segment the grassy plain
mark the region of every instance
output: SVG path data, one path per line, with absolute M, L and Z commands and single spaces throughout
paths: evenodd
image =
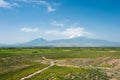
M 89 48 L 1 48 L 0 51 L 0 80 L 18 80 L 26 76 L 39 70 L 44 68 L 50 64 L 45 62 L 44 61 L 43 56 L 48 59 L 54 60 L 55 62 L 55 66 L 51 67 L 51 68 L 36 75 L 29 79 L 27 80 L 110 80 L 110 78 L 115 80 L 119 80 L 120 72 L 120 52 L 120 48 L 91 48 L 87 47 Z

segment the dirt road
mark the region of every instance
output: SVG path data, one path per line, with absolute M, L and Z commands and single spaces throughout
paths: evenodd
M 38 71 L 27 76 L 20 79 L 20 80 L 24 80 L 32 77 L 48 69 L 53 66 L 54 66 L 54 61 L 51 61 L 50 65 L 49 66 Z

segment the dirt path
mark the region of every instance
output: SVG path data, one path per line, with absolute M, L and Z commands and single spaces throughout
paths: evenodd
M 54 61 L 51 61 L 50 65 L 49 66 L 38 71 L 27 76 L 20 79 L 20 80 L 24 80 L 32 77 L 48 69 L 53 66 L 54 66 Z

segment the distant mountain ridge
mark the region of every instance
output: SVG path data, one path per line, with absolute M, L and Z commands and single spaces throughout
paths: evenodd
M 33 45 L 41 43 L 44 43 L 48 41 L 42 38 L 38 38 L 24 43 L 21 44 L 28 44 L 29 46 L 29 44 Z
M 96 39 L 84 37 L 76 37 L 78 38 L 63 39 L 57 40 L 53 40 L 49 41 L 42 38 L 38 38 L 30 41 L 19 44 L 7 45 L 3 45 L 2 43 L 2 46 L 0 44 L 1 48 L 3 46 L 4 46 L 8 47 L 6 46 L 11 47 L 120 47 L 120 42 L 109 41 L 100 39 Z

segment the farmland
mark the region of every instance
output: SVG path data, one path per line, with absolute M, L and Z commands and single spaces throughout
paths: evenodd
M 120 48 L 97 48 L 91 48 L 87 47 L 89 48 L 1 48 L 0 51 L 0 80 L 19 80 L 24 77 L 29 75 L 50 65 L 50 61 L 54 61 L 54 66 L 28 79 L 25 80 L 119 80 L 120 72 Z

